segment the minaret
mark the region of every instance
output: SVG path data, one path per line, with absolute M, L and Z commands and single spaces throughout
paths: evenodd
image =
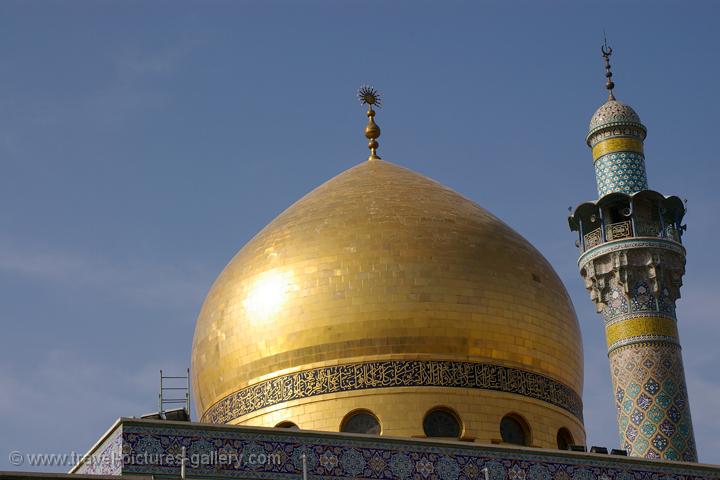
M 606 44 L 602 49 L 606 71 L 608 99 L 593 115 L 586 140 L 592 151 L 599 199 L 579 205 L 569 217 L 570 229 L 579 233 L 579 269 L 592 300 L 604 319 L 621 446 L 632 456 L 673 460 L 697 461 L 693 432 L 677 325 L 675 303 L 679 297 L 685 263 L 685 249 L 680 240 L 685 227 L 681 224 L 685 211 L 684 203 L 676 196 L 666 196 L 648 189 L 643 151 L 646 129 L 633 109 L 615 99 L 609 60 L 612 50 Z

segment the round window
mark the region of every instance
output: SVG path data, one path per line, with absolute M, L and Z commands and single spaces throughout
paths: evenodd
M 297 425 L 292 422 L 288 421 L 283 421 L 276 425 L 275 428 L 297 429 L 300 429 Z
M 528 445 L 528 428 L 520 418 L 508 415 L 502 418 L 500 425 L 500 431 L 503 442 L 512 444 L 523 445 Z
M 434 409 L 427 413 L 423 421 L 423 427 L 426 437 L 433 437 L 458 438 L 462 432 L 462 428 L 459 419 L 455 413 L 446 409 Z
M 558 449 L 563 450 L 568 450 L 570 445 L 574 444 L 574 440 L 571 434 L 568 429 L 563 427 L 558 430 L 557 435 L 557 443 Z
M 352 433 L 370 434 L 379 435 L 381 430 L 379 421 L 370 411 L 357 411 L 349 414 L 343 421 L 340 430 L 341 432 Z

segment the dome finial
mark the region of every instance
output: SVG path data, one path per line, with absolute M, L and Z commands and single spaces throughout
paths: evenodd
M 363 105 L 368 105 L 368 110 L 366 114 L 368 118 L 368 123 L 365 128 L 365 136 L 369 139 L 368 146 L 371 153 L 367 160 L 379 160 L 380 158 L 377 154 L 377 149 L 379 146 L 377 139 L 381 134 L 381 130 L 375 122 L 374 120 L 375 112 L 372 107 L 375 106 L 379 109 L 382 104 L 379 93 L 372 86 L 362 85 L 358 91 L 358 98 Z
M 607 39 L 604 34 L 604 44 L 601 48 L 602 56 L 604 57 L 605 63 L 606 88 L 608 91 L 608 100 L 615 100 L 613 92 L 614 87 L 614 83 L 612 80 L 612 75 L 610 63 L 609 59 L 612 54 L 613 50 L 607 43 Z

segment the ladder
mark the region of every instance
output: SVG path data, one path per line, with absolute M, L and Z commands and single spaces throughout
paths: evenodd
M 188 368 L 185 376 L 174 376 L 164 375 L 163 370 L 160 370 L 159 414 L 161 419 L 166 419 L 166 406 L 171 405 L 183 405 L 189 419 L 190 417 L 190 377 Z

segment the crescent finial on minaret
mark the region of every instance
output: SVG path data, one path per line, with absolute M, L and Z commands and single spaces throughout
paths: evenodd
M 601 46 L 601 51 L 605 61 L 606 88 L 608 91 L 608 100 L 615 100 L 613 92 L 614 87 L 614 83 L 612 80 L 612 73 L 609 59 L 613 52 L 613 50 L 607 43 L 607 38 L 605 37 L 603 46 Z

